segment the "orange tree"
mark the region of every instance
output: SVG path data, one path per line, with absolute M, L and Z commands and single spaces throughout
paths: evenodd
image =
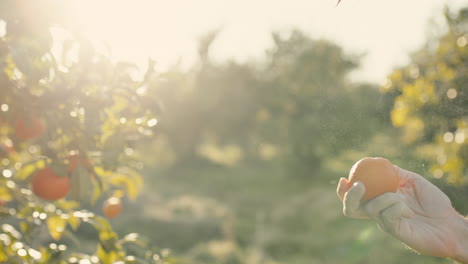
M 0 6 L 0 229 L 0 263 L 83 263 L 140 263 L 171 263 L 165 254 L 151 248 L 140 240 L 138 235 L 132 233 L 120 239 L 106 218 L 116 217 L 122 209 L 122 199 L 135 199 L 142 186 L 142 181 L 138 171 L 142 166 L 134 149 L 137 142 L 148 139 L 153 133 L 157 120 L 158 111 L 157 104 L 146 93 L 149 88 L 146 84 L 152 75 L 153 63 L 149 62 L 146 74 L 138 80 L 132 77 L 136 67 L 125 63 L 116 63 L 95 51 L 92 46 L 68 20 L 69 14 L 61 1 L 1 1 Z M 91 250 L 84 250 L 77 231 L 85 225 L 93 226 L 96 232 L 96 246 Z M 102 204 L 102 211 L 94 209 Z M 128 250 L 132 243 L 132 255 Z
M 445 11 L 448 28 L 446 33 L 436 39 L 429 41 L 425 47 L 414 53 L 408 66 L 396 70 L 389 76 L 389 80 L 383 89 L 394 98 L 394 105 L 390 115 L 394 125 L 402 129 L 403 141 L 414 149 L 417 155 L 426 158 L 429 163 L 432 175 L 437 178 L 442 178 L 452 184 L 464 184 L 468 182 L 466 176 L 468 171 L 468 53 L 468 8 L 464 7 L 457 12 Z

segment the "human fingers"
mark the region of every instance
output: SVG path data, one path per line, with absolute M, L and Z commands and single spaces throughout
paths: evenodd
M 439 189 L 424 177 L 414 172 L 406 170 L 395 165 L 394 166 L 400 179 L 400 188 L 403 187 L 415 188 L 418 187 L 427 187 L 435 189 Z
M 406 218 L 410 218 L 415 214 L 405 203 L 400 201 L 392 205 L 381 211 L 380 216 L 375 219 L 378 225 L 382 231 L 399 236 L 406 236 L 411 235 L 407 233 L 411 230 L 399 228 L 398 227 L 401 222 L 397 221 L 404 217 Z M 405 234 L 401 233 L 405 231 Z
M 426 180 L 422 176 L 416 173 L 403 169 L 396 165 L 394 165 L 395 168 L 397 173 L 400 178 L 400 182 L 404 184 L 405 183 L 409 181 L 411 182 L 413 181 L 417 181 Z
M 346 178 L 342 177 L 339 181 L 337 188 L 337 194 L 340 199 L 341 200 L 342 200 L 343 202 L 345 193 L 349 190 L 349 182 Z
M 401 168 L 397 166 L 395 166 L 397 172 L 400 178 L 400 188 L 406 188 L 404 187 L 423 189 L 427 189 L 424 191 L 434 191 L 441 192 L 439 188 L 438 188 L 428 180 L 424 177 L 418 174 Z
M 441 190 L 433 184 L 428 180 L 422 176 L 413 172 L 405 170 L 396 166 L 395 166 L 399 175 L 401 179 L 400 182 L 399 193 L 400 193 L 416 201 L 413 205 L 420 205 L 422 211 L 431 208 L 435 209 L 430 211 L 431 214 L 446 213 L 444 209 L 451 209 L 452 205 L 450 200 L 448 196 Z M 415 206 L 411 206 L 412 208 Z
M 343 210 L 344 215 L 350 217 L 359 218 L 363 218 L 363 216 L 361 210 L 360 211 L 362 197 L 364 196 L 365 191 L 365 187 L 363 183 L 361 182 L 355 182 L 352 187 L 345 193 L 343 201 L 344 205 Z
M 367 202 L 363 207 L 363 209 L 367 215 L 371 218 L 375 218 L 379 217 L 381 212 L 385 209 L 395 204 L 400 202 L 402 199 L 400 194 L 394 193 L 392 193 L 388 192 L 390 193 L 385 193 Z

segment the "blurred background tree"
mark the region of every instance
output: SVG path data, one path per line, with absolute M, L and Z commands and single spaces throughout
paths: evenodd
M 428 169 L 427 174 L 438 180 L 443 189 L 451 195 L 453 203 L 463 212 L 467 212 L 468 208 L 465 202 L 467 198 L 468 148 L 468 114 L 467 110 L 468 100 L 467 82 L 468 36 L 468 9 L 464 8 L 456 11 L 447 8 L 444 12 L 448 28 L 447 32 L 442 35 L 428 41 L 424 47 L 412 54 L 411 61 L 408 66 L 397 69 L 390 75 L 386 84 L 382 88 L 385 93 L 395 98 L 391 116 L 393 125 L 401 129 L 401 141 L 407 149 L 426 163 Z
M 468 119 L 468 92 L 467 88 L 468 54 L 468 9 L 462 9 L 457 12 L 446 9 L 445 14 L 448 26 L 448 30 L 446 34 L 428 42 L 426 46 L 414 53 L 408 66 L 396 70 L 390 75 L 387 83 L 384 87 L 384 91 L 395 97 L 395 103 L 391 112 L 392 122 L 395 126 L 402 128 L 402 141 L 421 156 L 428 160 L 432 176 L 444 179 L 451 183 L 458 184 L 466 184 L 468 168 Z

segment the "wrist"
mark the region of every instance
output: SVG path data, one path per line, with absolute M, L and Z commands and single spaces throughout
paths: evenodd
M 468 263 L 468 219 L 457 213 L 456 212 L 454 230 L 456 240 L 455 243 L 455 250 L 453 256 L 451 257 L 450 258 L 458 262 L 466 264 Z

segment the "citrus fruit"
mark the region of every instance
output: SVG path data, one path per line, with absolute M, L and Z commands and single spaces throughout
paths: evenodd
M 37 170 L 32 177 L 32 191 L 36 196 L 45 200 L 57 200 L 66 197 L 71 187 L 71 181 L 69 177 L 62 177 L 57 174 L 49 167 Z
M 103 214 L 108 218 L 114 218 L 118 216 L 121 212 L 123 208 L 122 204 L 120 199 L 116 197 L 111 197 L 105 201 L 103 205 Z
M 25 140 L 39 138 L 37 137 L 41 136 L 44 131 L 44 127 L 42 121 L 38 118 L 34 116 L 21 116 L 15 120 L 14 125 L 15 134 L 18 139 Z
M 351 185 L 357 182 L 362 182 L 366 189 L 363 200 L 367 201 L 387 192 L 396 192 L 399 186 L 399 177 L 395 168 L 389 160 L 380 157 L 372 158 L 367 157 L 356 162 L 352 167 L 349 174 L 349 181 Z

